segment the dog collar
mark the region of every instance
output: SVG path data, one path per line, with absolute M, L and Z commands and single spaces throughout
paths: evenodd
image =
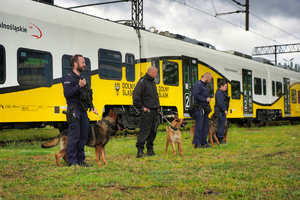
M 102 121 L 104 121 L 112 130 L 113 128 L 113 127 L 111 123 L 103 118 Z
M 177 129 L 178 131 L 178 129 L 170 125 L 171 128 L 176 131 Z

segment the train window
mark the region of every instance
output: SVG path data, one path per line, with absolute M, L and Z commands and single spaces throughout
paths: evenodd
M 263 79 L 263 95 L 266 95 L 266 79 Z
M 221 81 L 223 80 L 227 81 L 224 79 L 218 78 L 217 80 L 217 84 Z M 228 96 L 228 88 L 225 92 Z M 227 82 L 226 81 L 226 83 L 227 83 Z
M 276 82 L 272 81 L 272 96 L 275 96 L 275 83 Z
M 19 48 L 17 52 L 18 62 L 18 81 L 20 85 L 26 85 L 47 86 L 51 86 L 52 84 L 52 72 L 53 68 L 52 61 L 52 55 L 48 52 L 39 51 L 35 50 Z
M 196 65 L 192 65 L 192 80 L 193 86 L 198 80 L 198 66 Z
M 297 95 L 296 90 L 291 90 L 292 103 L 295 104 L 297 103 Z
M 276 96 L 279 97 L 282 95 L 282 83 L 280 82 L 276 82 Z
M 133 54 L 126 54 L 125 57 L 125 61 L 126 77 L 127 81 L 135 81 L 135 58 Z
M 158 60 L 156 61 L 152 61 L 152 66 L 156 68 L 158 70 L 157 74 L 158 74 L 155 78 L 155 80 L 154 80 L 156 84 L 159 84 L 160 82 L 160 65 L 158 64 L 160 64 Z
M 163 61 L 163 81 L 165 85 L 174 85 L 178 86 L 179 82 L 179 73 L 178 64 L 175 62 L 167 61 Z
M 241 94 L 240 89 L 240 82 L 238 81 L 232 80 L 231 83 L 231 93 L 232 99 L 240 99 Z
M 71 65 L 71 60 L 72 56 L 70 55 L 63 55 L 62 60 L 62 77 L 66 76 L 70 72 L 71 72 L 73 67 Z M 87 82 L 89 87 L 91 87 L 91 64 L 89 58 L 84 57 L 86 65 L 85 70 L 86 71 L 81 72 L 81 75 L 85 78 Z
M 262 93 L 262 88 L 261 85 L 262 87 L 261 80 L 260 78 L 259 78 L 254 78 L 254 93 L 258 95 L 261 95 Z
M 298 90 L 298 104 L 300 104 L 300 90 Z
M 213 77 L 210 83 L 207 83 L 207 87 L 209 91 L 210 97 L 211 98 L 215 97 L 214 96 L 214 80 Z
M 0 84 L 3 84 L 5 82 L 6 74 L 6 68 L 5 53 L 5 49 L 1 44 L 0 47 Z
M 102 79 L 121 80 L 122 78 L 122 57 L 120 52 L 102 49 L 99 49 L 98 53 L 99 65 L 99 77 Z

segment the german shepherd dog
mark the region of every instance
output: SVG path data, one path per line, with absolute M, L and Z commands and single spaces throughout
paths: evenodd
M 214 113 L 209 121 L 209 128 L 208 132 L 209 140 L 208 140 L 214 148 L 214 142 L 215 142 L 220 146 L 219 140 L 218 139 L 216 135 L 217 131 L 217 126 L 218 118 L 217 113 Z M 194 135 L 196 123 L 194 123 L 191 128 L 190 130 L 190 134 L 189 136 L 184 139 L 186 139 L 190 138 L 191 135 Z M 227 142 L 227 136 L 228 128 L 227 121 L 225 125 L 224 141 Z M 192 143 L 193 147 L 195 146 L 192 140 Z M 226 141 L 225 139 L 226 137 Z
M 178 143 L 178 149 L 180 154 L 183 155 L 182 148 L 182 144 L 181 133 L 180 128 L 182 127 L 186 127 L 187 122 L 186 122 L 182 119 L 178 118 L 178 115 L 175 115 L 175 117 L 171 124 L 170 123 L 170 127 L 166 126 L 167 136 L 166 147 L 165 154 L 167 154 L 167 151 L 170 141 L 173 149 L 173 154 L 175 157 L 176 153 L 175 148 L 175 143 Z
M 119 125 L 122 126 L 122 123 L 120 122 L 118 117 L 115 111 L 110 110 L 109 114 L 105 117 L 99 122 L 93 125 L 89 125 L 88 135 L 88 139 L 86 145 L 87 146 L 91 147 L 95 147 L 96 156 L 96 160 L 99 166 L 101 166 L 100 159 L 100 154 L 104 164 L 109 164 L 106 162 L 105 155 L 105 146 L 108 142 L 110 138 L 111 134 L 120 129 Z M 50 148 L 56 146 L 60 141 L 60 150 L 55 156 L 56 162 L 58 166 L 63 166 L 59 161 L 59 160 L 62 156 L 67 163 L 67 154 L 66 150 L 68 138 L 68 133 L 69 129 L 65 129 L 67 130 L 62 131 L 58 136 L 51 141 L 42 144 L 41 147 L 44 148 Z

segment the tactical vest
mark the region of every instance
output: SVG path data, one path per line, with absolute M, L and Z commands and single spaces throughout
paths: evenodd
M 81 110 L 85 112 L 90 108 L 90 110 L 94 107 L 92 103 L 92 93 L 93 95 L 92 89 L 90 89 L 88 88 L 88 84 L 86 84 L 86 85 L 82 87 L 82 92 L 78 92 L 77 94 L 77 98 L 80 100 Z M 79 82 L 79 78 L 76 77 L 73 71 L 69 73 L 69 74 L 73 76 L 77 82 L 78 84 Z M 80 77 L 80 79 L 83 79 L 83 77 Z
M 217 90 L 220 90 L 224 95 L 225 96 L 224 101 L 226 109 L 227 111 L 229 108 L 230 98 L 231 97 L 227 95 L 225 91 L 221 91 L 220 89 Z M 217 104 L 218 103 L 216 98 L 215 109 L 216 107 L 217 111 L 220 111 L 222 109 L 218 107 Z

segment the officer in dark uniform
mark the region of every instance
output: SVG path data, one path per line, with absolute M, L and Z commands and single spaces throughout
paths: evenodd
M 207 87 L 207 83 L 211 83 L 212 77 L 211 73 L 207 72 L 203 76 L 199 81 L 195 83 L 193 90 L 194 101 L 195 111 L 196 124 L 195 129 L 193 141 L 193 144 L 195 144 L 195 148 L 206 148 L 211 147 L 211 146 L 207 144 L 207 137 L 209 125 L 209 121 L 208 116 L 210 109 L 209 103 L 211 100 L 208 88 Z
M 92 94 L 91 89 L 88 88 L 86 81 L 82 76 L 81 78 L 81 74 L 85 69 L 85 61 L 82 55 L 76 54 L 71 59 L 71 64 L 73 69 L 67 76 L 63 77 L 62 82 L 64 91 L 64 95 L 68 106 L 67 113 L 67 120 L 69 124 L 69 128 L 67 146 L 66 150 L 67 152 L 68 166 L 74 166 L 78 165 L 86 167 L 91 167 L 85 161 L 84 147 L 88 139 L 88 135 L 89 119 L 87 115 L 87 109 L 89 108 L 96 114 L 98 114 L 97 109 L 93 107 L 92 100 Z
M 146 156 L 143 151 L 145 142 L 147 142 L 146 146 L 147 150 L 147 156 L 151 156 L 155 155 L 153 148 L 154 143 L 153 143 L 156 137 L 158 122 L 159 100 L 156 85 L 154 81 L 158 71 L 155 67 L 149 67 L 145 76 L 142 77 L 138 82 L 133 92 L 133 105 L 139 110 L 141 110 L 140 115 L 140 129 L 137 140 L 136 146 L 138 150 L 137 158 L 145 157 Z
M 225 144 L 227 143 L 223 140 L 224 136 L 226 119 L 226 116 L 228 113 L 229 104 L 230 98 L 225 92 L 227 89 L 227 84 L 225 80 L 223 80 L 218 83 L 218 88 L 215 95 L 216 100 L 215 105 L 215 112 L 217 113 L 218 117 L 218 118 L 217 137 L 219 141 L 220 144 Z

